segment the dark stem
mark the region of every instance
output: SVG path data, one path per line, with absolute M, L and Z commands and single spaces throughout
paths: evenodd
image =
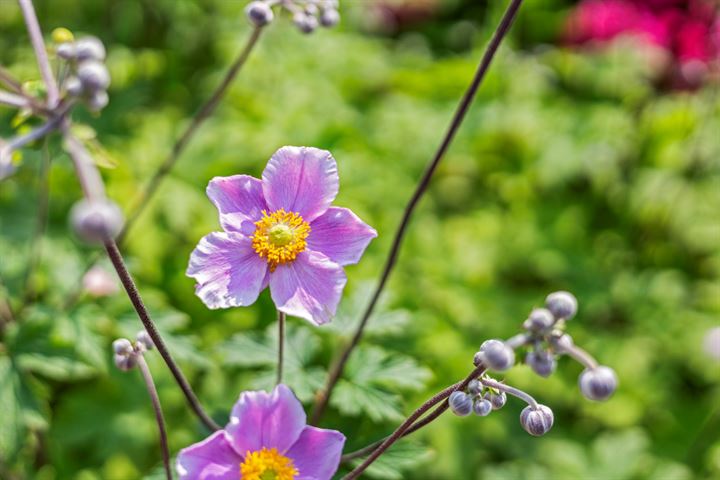
M 191 387 L 178 366 L 173 359 L 157 329 L 150 317 L 134 282 L 126 267 L 115 240 L 106 240 L 105 248 L 112 263 L 141 321 L 185 396 L 188 403 L 197 416 L 208 429 L 215 431 L 220 430 L 219 426 L 205 413 Z
M 357 467 L 341 479 L 344 480 L 351 480 L 357 478 L 361 474 L 391 446 L 407 432 L 419 418 L 434 406 L 448 398 L 453 392 L 465 389 L 469 383 L 480 375 L 485 371 L 485 367 L 481 365 L 477 367 L 462 381 L 452 385 L 439 392 L 424 403 L 414 412 L 389 436 Z M 438 417 L 445 410 L 437 411 L 430 415 L 434 415 L 431 421 Z M 422 425 L 423 426 L 431 422 L 427 422 Z
M 278 358 L 277 373 L 276 384 L 282 383 L 283 372 L 284 354 L 285 325 L 286 321 L 286 314 L 278 310 Z
M 470 106 L 503 39 L 509 30 L 523 0 L 512 0 L 504 14 L 484 54 L 473 79 L 462 99 L 454 115 L 440 146 L 425 171 L 405 209 L 402 219 L 394 237 L 390 252 L 376 288 L 356 330 L 352 339 L 345 347 L 330 372 L 325 388 L 319 394 L 311 419 L 311 424 L 317 424 L 322 416 L 327 406 L 331 393 L 341 376 L 351 353 L 361 340 L 364 329 L 388 280 L 397 260 L 402 242 L 411 217 L 419 201 L 427 189 L 433 175 L 455 136 Z
M 129 231 L 147 206 L 150 200 L 157 190 L 161 182 L 171 170 L 182 154 L 196 131 L 214 111 L 221 101 L 232 82 L 243 67 L 261 35 L 263 28 L 256 27 L 240 53 L 227 72 L 221 83 L 192 119 L 190 124 L 175 143 L 169 155 L 158 168 L 153 175 L 144 190 L 140 193 L 124 227 L 117 240 L 118 244 L 122 245 Z
M 137 353 L 137 363 L 146 385 L 151 400 L 155 415 L 160 438 L 160 442 L 163 458 L 163 462 L 167 480 L 172 480 L 172 471 L 170 465 L 170 454 L 168 444 L 166 428 L 158 393 L 156 388 L 150 371 L 142 353 Z
M 0 66 L 0 82 L 4 83 L 5 85 L 15 93 L 22 95 L 24 95 L 21 84 L 20 84 L 4 66 Z

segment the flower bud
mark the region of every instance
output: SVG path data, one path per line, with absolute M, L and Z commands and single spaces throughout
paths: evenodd
M 94 60 L 100 62 L 106 59 L 106 51 L 102 42 L 97 37 L 85 37 L 75 41 L 77 58 L 79 61 L 90 60 Z
M 580 389 L 583 395 L 590 400 L 601 401 L 608 399 L 613 394 L 617 387 L 618 383 L 617 375 L 611 367 L 603 366 L 599 366 L 593 369 L 587 369 L 582 372 L 579 378 L 579 383 Z
M 526 357 L 526 363 L 531 367 L 534 372 L 543 377 L 548 377 L 555 371 L 557 364 L 556 360 L 553 354 L 550 352 L 542 350 L 536 350 L 528 353 Z
M 550 344 L 557 353 L 562 353 L 573 347 L 574 343 L 572 337 L 568 334 L 560 332 L 559 330 L 556 334 L 555 331 L 550 338 Z
M 71 60 L 76 58 L 77 52 L 76 45 L 72 41 L 68 43 L 62 43 L 56 47 L 56 52 L 57 56 L 62 59 L 67 60 Z
M 134 352 L 134 348 L 129 340 L 125 338 L 121 338 L 115 340 L 112 345 L 114 353 L 117 355 L 122 355 L 126 356 L 131 354 Z
M 473 408 L 473 402 L 470 396 L 463 392 L 459 391 L 455 391 L 450 395 L 449 400 L 448 399 L 450 408 L 455 415 L 462 416 L 466 416 L 470 414 Z
M 108 89 L 110 82 L 110 78 L 109 73 L 105 65 L 98 61 L 90 59 L 83 62 L 78 66 L 77 75 L 84 88 L 87 92 L 94 92 Z
M 481 345 L 479 353 L 479 360 L 486 365 L 488 369 L 500 372 L 505 371 L 512 367 L 515 360 L 515 354 L 513 349 L 509 347 L 503 342 L 499 340 L 494 339 L 492 340 L 487 340 Z
M 154 347 L 154 343 L 152 339 L 145 329 L 138 332 L 136 337 L 138 345 L 142 345 L 145 350 L 152 350 Z
M 546 298 L 546 308 L 552 313 L 556 319 L 565 319 L 567 320 L 571 318 L 576 314 L 578 305 L 577 300 L 571 293 L 564 291 L 559 291 L 550 294 Z
M 83 87 L 80 81 L 77 77 L 71 76 L 65 80 L 64 85 L 65 89 L 69 95 L 76 97 L 80 96 L 83 92 Z
M 507 398 L 506 393 L 502 391 L 498 393 L 489 392 L 485 394 L 484 398 L 488 400 L 491 403 L 493 410 L 498 410 L 502 408 L 506 404 Z
M 74 36 L 72 32 L 68 29 L 63 27 L 59 27 L 52 30 L 51 37 L 54 42 L 58 44 L 63 44 L 71 42 L 74 40 Z
M 541 332 L 551 327 L 555 323 L 555 319 L 552 313 L 548 310 L 544 308 L 537 308 L 532 310 L 527 320 L 523 323 L 523 327 L 528 330 L 534 332 Z
M 245 13 L 250 22 L 259 27 L 265 26 L 272 22 L 274 18 L 274 14 L 270 6 L 266 3 L 262 1 L 252 1 L 245 9 Z
M 340 21 L 340 16 L 339 12 L 335 9 L 326 9 L 321 13 L 320 20 L 320 24 L 324 27 L 328 28 L 336 26 Z
M 109 102 L 109 97 L 106 91 L 102 90 L 94 91 L 87 101 L 87 105 L 90 110 L 94 112 L 97 112 L 103 109 Z
M 308 15 L 303 12 L 297 12 L 293 17 L 293 21 L 297 28 L 301 31 L 306 34 L 312 33 L 318 26 L 318 21 L 315 17 Z
M 483 388 L 483 386 L 478 379 L 474 379 L 469 382 L 469 383 L 467 388 L 469 393 L 472 395 L 476 395 L 480 394 Z
M 488 400 L 483 398 L 476 400 L 473 404 L 473 411 L 476 415 L 481 416 L 487 416 L 493 409 L 492 403 Z
M 122 228 L 123 223 L 122 214 L 118 206 L 109 200 L 96 201 L 82 200 L 73 205 L 70 215 L 70 221 L 73 229 L 80 238 L 89 243 L 102 243 L 108 239 L 114 238 L 118 235 Z
M 554 416 L 552 411 L 549 407 L 539 404 L 536 410 L 532 406 L 528 406 L 523 409 L 520 416 L 520 422 L 523 428 L 529 433 L 534 436 L 542 436 L 550 430 L 554 422 Z
M 122 355 L 114 354 L 114 361 L 117 368 L 123 371 L 127 371 L 135 367 L 137 363 L 136 355 L 134 353 L 129 355 Z

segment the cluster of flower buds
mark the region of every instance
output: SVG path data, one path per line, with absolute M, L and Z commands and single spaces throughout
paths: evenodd
M 608 399 L 617 388 L 618 380 L 614 371 L 609 367 L 599 365 L 591 355 L 575 345 L 570 335 L 565 332 L 566 321 L 574 317 L 578 307 L 576 298 L 569 292 L 559 291 L 547 296 L 544 308 L 534 308 L 523 324 L 524 332 L 505 341 L 494 339 L 484 341 L 474 358 L 474 364 L 496 372 L 505 372 L 515 364 L 516 348 L 529 347 L 524 361 L 534 372 L 546 378 L 556 370 L 558 355 L 568 355 L 586 367 L 579 377 L 579 386 L 582 393 L 587 399 L 599 401 Z M 466 391 L 456 391 L 449 398 L 450 409 L 457 415 L 465 416 L 473 412 L 481 416 L 487 415 L 491 410 L 501 408 L 509 394 L 525 400 L 529 405 L 521 413 L 520 422 L 528 433 L 537 436 L 545 434 L 553 425 L 553 413 L 549 407 L 539 404 L 526 393 L 484 375 L 470 382 Z
M 85 37 L 75 40 L 72 33 L 64 29 L 59 29 L 53 32 L 53 37 L 58 45 L 56 49 L 57 56 L 66 62 L 68 68 L 67 75 L 62 84 L 65 92 L 69 97 L 82 99 L 91 111 L 99 111 L 107 105 L 109 100 L 107 90 L 110 84 L 110 75 L 104 62 L 106 57 L 106 51 L 102 42 L 95 37 Z
M 142 329 L 136 336 L 135 344 L 126 338 L 121 338 L 114 341 L 112 345 L 114 353 L 114 362 L 117 368 L 123 371 L 129 371 L 137 365 L 137 357 L 145 352 L 154 348 L 154 344 L 148 333 Z
M 266 26 L 274 20 L 273 6 L 278 5 L 292 14 L 294 24 L 302 33 L 311 33 L 321 26 L 329 28 L 337 25 L 340 21 L 340 15 L 338 11 L 338 0 L 257 0 L 250 3 L 245 10 L 248 19 L 255 25 L 260 27 Z
M 84 199 L 77 202 L 73 207 L 70 213 L 70 222 L 73 229 L 80 239 L 91 244 L 101 244 L 107 240 L 116 238 L 122 229 L 124 221 L 122 212 L 119 207 L 115 203 L 108 199 L 96 200 L 88 200 Z

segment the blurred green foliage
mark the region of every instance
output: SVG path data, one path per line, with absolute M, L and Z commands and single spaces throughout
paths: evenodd
M 720 477 L 720 366 L 701 351 L 703 336 L 720 314 L 720 103 L 716 86 L 692 93 L 655 91 L 652 64 L 636 49 L 621 43 L 603 53 L 585 54 L 532 43 L 552 37 L 532 20 L 549 16 L 557 2 L 529 1 L 509 44 L 503 47 L 462 129 L 413 220 L 386 299 L 339 387 L 323 425 L 346 433 L 350 450 L 391 432 L 398 420 L 438 389 L 465 376 L 481 340 L 515 334 L 529 310 L 553 290 L 570 289 L 580 300 L 580 313 L 568 328 L 578 343 L 618 371 L 622 387 L 607 404 L 584 401 L 575 386 L 580 367 L 563 358 L 556 376 L 543 380 L 519 365 L 506 378 L 554 409 L 557 423 L 549 436 L 531 439 L 519 426 L 517 401 L 484 419 L 444 417 L 397 447 L 367 474 L 379 478 L 448 479 L 687 479 Z M 126 254 L 150 310 L 203 402 L 221 424 L 241 390 L 268 387 L 273 380 L 274 312 L 267 292 L 250 308 L 210 312 L 193 294 L 193 282 L 184 275 L 189 254 L 201 236 L 219 228 L 215 210 L 203 193 L 208 180 L 216 175 L 259 174 L 270 155 L 281 145 L 311 145 L 331 150 L 339 162 L 341 189 L 337 205 L 350 207 L 381 233 L 358 266 L 348 268 L 349 284 L 335 324 L 319 329 L 291 318 L 287 380 L 308 407 L 337 348 L 350 333 L 382 265 L 406 200 L 441 138 L 458 99 L 471 77 L 498 11 L 478 9 L 476 23 L 447 12 L 424 35 L 403 31 L 391 39 L 363 32 L 363 3 L 348 2 L 343 29 L 301 36 L 284 17 L 273 24 L 218 111 L 201 130 L 129 238 Z M 52 138 L 48 234 L 41 239 L 38 267 L 30 277 L 32 295 L 24 294 L 37 213 L 42 144 L 24 150 L 18 175 L 0 185 L 0 293 L 18 314 L 5 329 L 0 344 L 0 478 L 125 480 L 159 475 L 160 455 L 152 413 L 139 374 L 111 369 L 110 342 L 119 336 L 132 336 L 141 327 L 123 294 L 95 300 L 86 295 L 71 310 L 64 307 L 93 251 L 75 240 L 67 229 L 68 209 L 81 195 L 67 157 Z M 60 0 L 36 2 L 45 32 L 61 25 L 105 40 L 113 79 L 110 105 L 99 118 L 78 111 L 76 120 L 93 128 L 110 193 L 126 210 L 200 103 L 208 96 L 249 33 L 240 2 L 218 0 L 94 2 Z M 149 355 L 165 411 L 173 453 L 205 435 L 160 359 Z M 25 81 L 39 77 L 17 7 L 4 1 L 0 18 L 0 62 Z M 13 134 L 13 112 L 0 110 L 0 136 Z

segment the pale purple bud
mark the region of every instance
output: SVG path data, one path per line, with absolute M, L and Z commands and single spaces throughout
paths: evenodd
M 106 90 L 110 84 L 110 76 L 106 66 L 101 62 L 94 60 L 86 60 L 79 64 L 77 72 L 78 77 L 86 92 L 90 93 L 91 92 Z
M 102 42 L 97 37 L 85 37 L 76 41 L 75 44 L 76 56 L 79 61 L 90 60 L 103 61 L 106 56 L 106 51 Z
M 574 342 L 571 336 L 568 334 L 558 331 L 557 334 L 555 332 L 550 338 L 550 343 L 553 348 L 556 352 L 561 353 L 565 352 L 574 346 Z
M 498 410 L 502 408 L 506 404 L 507 398 L 506 392 L 498 392 L 500 393 L 489 392 L 484 395 L 484 398 L 491 402 L 493 410 Z
M 555 318 L 551 312 L 544 308 L 537 308 L 532 310 L 527 320 L 523 323 L 523 327 L 528 330 L 534 332 L 541 332 L 551 327 L 555 322 Z
M 480 348 L 478 359 L 491 370 L 500 372 L 505 371 L 513 366 L 515 359 L 515 354 L 513 349 L 500 340 L 493 339 L 485 341 Z
M 448 400 L 451 411 L 456 415 L 461 416 L 466 416 L 470 414 L 472 410 L 473 406 L 473 402 L 471 396 L 470 396 L 464 392 L 458 391 L 454 391 L 450 396 Z
M 320 23 L 323 27 L 330 28 L 336 26 L 340 21 L 340 15 L 338 11 L 334 9 L 326 9 L 321 13 L 320 18 Z
M 551 352 L 540 350 L 538 351 L 532 351 L 527 354 L 526 359 L 526 363 L 531 367 L 534 372 L 543 377 L 548 377 L 555 371 L 557 364 L 555 357 Z
M 90 110 L 94 112 L 101 110 L 106 107 L 109 102 L 109 98 L 108 93 L 104 90 L 99 90 L 94 92 L 88 97 L 87 101 L 87 105 Z
M 272 22 L 274 18 L 274 14 L 270 6 L 266 3 L 262 1 L 252 1 L 245 9 L 246 15 L 250 22 L 259 27 L 265 26 Z
M 614 370 L 606 366 L 599 366 L 592 369 L 587 369 L 583 371 L 579 377 L 579 386 L 582 393 L 587 399 L 598 401 L 603 401 L 609 398 L 614 392 L 618 385 L 618 379 Z
M 523 409 L 520 416 L 520 422 L 523 428 L 529 433 L 534 436 L 541 436 L 548 432 L 552 428 L 554 421 L 554 416 L 552 410 L 548 407 L 539 403 L 536 410 L 532 406 L 528 406 Z
M 308 15 L 303 12 L 297 12 L 293 17 L 293 21 L 297 28 L 302 32 L 306 34 L 309 34 L 316 30 L 318 26 L 318 21 L 315 17 Z
M 65 60 L 70 60 L 76 58 L 77 54 L 77 49 L 75 43 L 71 42 L 66 42 L 68 43 L 63 43 L 58 45 L 56 49 L 57 56 Z
M 494 409 L 492 404 L 489 400 L 482 398 L 484 399 L 478 399 L 474 402 L 473 407 L 473 411 L 476 415 L 481 416 L 486 416 Z
M 712 358 L 716 360 L 720 361 L 720 327 L 714 327 L 708 331 L 705 337 L 704 342 L 704 348 L 706 353 Z
M 474 379 L 469 382 L 468 387 L 468 392 L 472 395 L 477 395 L 481 393 L 483 386 L 478 379 Z
M 154 347 L 154 343 L 152 339 L 146 330 L 142 330 L 137 333 L 136 339 L 138 344 L 142 346 L 145 350 L 152 350 Z
M 103 243 L 105 240 L 115 238 L 119 233 L 122 228 L 123 222 L 122 213 L 116 204 L 108 200 L 99 200 L 95 201 L 81 200 L 73 206 L 70 215 L 71 225 L 78 236 L 85 241 L 91 243 Z
M 134 353 L 130 355 L 122 355 L 114 354 L 114 361 L 117 368 L 123 371 L 127 371 L 135 367 L 137 363 L 136 355 Z
M 100 266 L 93 266 L 83 277 L 82 282 L 84 290 L 89 293 L 92 297 L 101 297 L 113 295 L 119 291 L 119 287 L 115 276 Z
M 573 317 L 577 312 L 578 305 L 577 300 L 574 295 L 566 291 L 559 291 L 550 294 L 546 298 L 546 308 L 552 313 L 556 319 L 563 319 L 567 320 Z
M 83 93 L 83 87 L 81 81 L 76 77 L 73 76 L 66 79 L 64 85 L 65 89 L 69 95 L 77 97 Z
M 114 353 L 117 355 L 122 355 L 126 356 L 132 354 L 134 351 L 132 344 L 128 339 L 124 338 L 120 338 L 113 341 L 112 345 Z

